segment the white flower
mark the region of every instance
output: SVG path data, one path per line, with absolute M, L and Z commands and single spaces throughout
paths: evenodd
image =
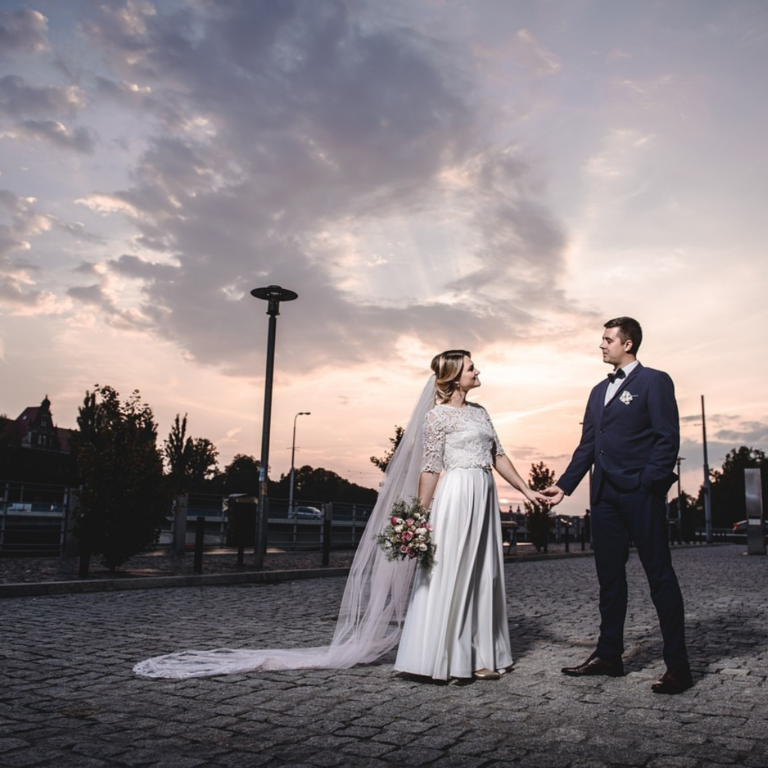
M 619 399 L 622 403 L 626 405 L 630 405 L 634 398 L 634 397 L 628 390 L 624 390 L 621 394 Z

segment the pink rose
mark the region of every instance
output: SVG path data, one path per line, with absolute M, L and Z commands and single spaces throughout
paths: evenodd
M 412 540 L 413 538 L 413 534 L 409 532 L 404 532 L 402 535 L 403 540 L 407 542 Z
M 398 518 L 396 516 L 392 516 L 390 520 L 390 521 L 393 526 L 396 525 L 397 525 Z

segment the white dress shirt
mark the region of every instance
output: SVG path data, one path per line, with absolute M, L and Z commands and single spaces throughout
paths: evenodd
M 607 405 L 625 381 L 621 378 L 617 378 L 612 382 L 610 382 L 606 390 L 604 404 Z M 636 360 L 622 368 L 626 378 L 632 372 L 639 363 L 640 361 Z

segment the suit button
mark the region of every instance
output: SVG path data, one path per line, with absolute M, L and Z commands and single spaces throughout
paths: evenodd
M 604 451 L 602 450 L 600 450 L 599 453 L 600 455 L 604 455 Z
M 601 434 L 604 434 L 605 432 L 604 428 L 603 430 L 602 428 L 600 431 Z

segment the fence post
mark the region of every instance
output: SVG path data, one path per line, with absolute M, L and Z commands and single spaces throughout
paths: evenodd
M 3 504 L 2 517 L 0 521 L 0 556 L 2 556 L 5 540 L 6 519 L 9 495 L 9 483 L 6 481 L 4 491 Z
M 205 519 L 202 515 L 196 518 L 195 541 L 193 572 L 196 574 L 202 574 L 202 569 Z
M 333 504 L 330 502 L 323 504 L 323 509 L 324 515 L 322 525 L 322 566 L 325 567 L 329 566 L 330 560 L 331 534 L 333 507 Z

